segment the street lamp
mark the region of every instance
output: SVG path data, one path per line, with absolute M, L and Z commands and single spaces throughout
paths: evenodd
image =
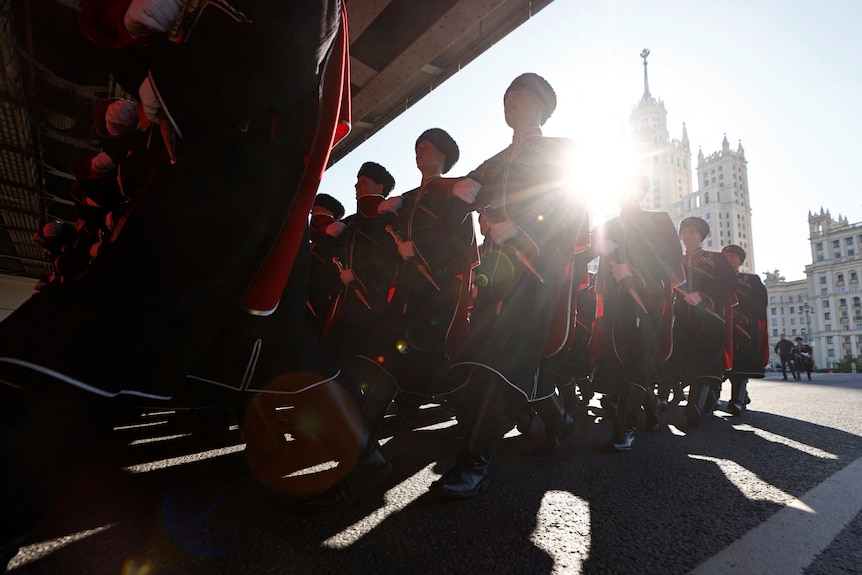
M 807 344 L 809 343 L 810 323 L 809 317 L 809 313 L 812 309 L 810 305 L 806 302 L 803 307 L 805 314 L 806 323 L 806 327 L 804 335 L 804 343 Z

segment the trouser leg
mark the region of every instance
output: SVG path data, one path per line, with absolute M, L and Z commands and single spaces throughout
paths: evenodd
M 710 396 L 714 394 L 713 385 L 713 378 L 705 377 L 698 377 L 691 383 L 689 392 L 688 403 L 685 409 L 685 413 L 687 422 L 690 426 L 697 426 L 703 416 L 712 406 L 710 403 Z
M 736 375 L 730 377 L 731 383 L 731 397 L 727 405 L 728 412 L 734 415 L 739 415 L 744 411 L 747 401 L 747 388 L 748 378 L 743 376 Z
M 538 450 L 538 454 L 550 455 L 556 452 L 564 440 L 570 435 L 576 423 L 566 409 L 563 401 L 556 393 L 547 398 L 537 401 L 532 404 L 537 413 L 542 420 L 545 428 L 546 440 Z
M 362 406 L 362 413 L 368 426 L 372 433 L 377 431 L 382 423 L 387 413 L 391 403 L 396 396 L 397 390 L 394 382 L 388 375 L 381 373 L 377 379 L 365 389 L 365 395 Z
M 436 484 L 443 495 L 455 498 L 467 498 L 475 496 L 488 485 L 488 472 L 493 444 L 499 437 L 500 422 L 505 414 L 505 399 L 501 392 L 502 384 L 495 379 L 482 377 L 469 383 L 470 389 L 465 390 L 465 397 L 456 403 L 459 411 L 458 418 L 464 429 L 465 437 L 454 467 L 444 474 Z
M 622 390 L 620 397 L 620 404 L 614 420 L 612 443 L 614 448 L 619 451 L 628 451 L 632 445 L 646 391 L 644 387 L 627 381 Z

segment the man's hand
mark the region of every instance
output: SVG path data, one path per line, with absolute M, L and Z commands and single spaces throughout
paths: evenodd
M 701 304 L 703 300 L 699 292 L 693 292 L 686 295 L 684 299 L 691 307 L 696 307 Z
M 345 223 L 336 221 L 336 222 L 329 223 L 325 229 L 326 234 L 332 237 L 338 237 L 347 228 Z
M 416 256 L 415 246 L 413 240 L 409 240 L 401 243 L 398 247 L 398 251 L 404 261 Z
M 403 202 L 400 196 L 394 196 L 396 197 L 389 198 L 382 200 L 377 209 L 379 215 L 382 215 L 387 212 L 395 214 L 401 209 Z
M 491 240 L 497 245 L 502 246 L 504 242 L 514 237 L 519 233 L 519 229 L 513 221 L 507 219 L 497 223 L 491 224 L 490 229 Z
M 351 283 L 357 279 L 354 273 L 351 268 L 340 269 L 340 279 L 343 285 L 347 286 Z
M 619 282 L 633 275 L 630 270 L 628 264 L 624 263 L 612 263 L 611 266 L 612 274 L 615 280 Z
M 139 37 L 168 32 L 179 19 L 182 13 L 184 3 L 180 0 L 131 0 L 123 19 L 124 26 L 131 36 Z
M 481 184 L 469 178 L 465 178 L 465 179 L 455 183 L 452 189 L 452 194 L 466 204 L 473 204 L 481 187 Z

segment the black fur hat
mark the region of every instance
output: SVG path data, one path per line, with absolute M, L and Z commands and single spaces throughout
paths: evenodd
M 386 198 L 395 187 L 395 178 L 381 165 L 374 162 L 365 162 L 360 168 L 357 177 L 364 176 L 373 180 L 383 186 L 382 195 Z
M 457 144 L 454 140 L 446 131 L 439 128 L 431 128 L 422 133 L 416 141 L 414 149 L 423 141 L 428 141 L 438 148 L 445 156 L 443 173 L 447 173 L 457 162 L 460 156 L 460 152 Z
M 337 199 L 327 194 L 322 193 L 316 195 L 313 205 L 322 207 L 332 212 L 335 220 L 340 220 L 345 214 L 345 208 Z
M 744 263 L 746 258 L 746 254 L 745 250 L 741 247 L 732 243 L 731 245 L 725 246 L 722 250 L 722 252 L 727 253 L 732 253 L 736 255 L 739 259 L 740 263 Z

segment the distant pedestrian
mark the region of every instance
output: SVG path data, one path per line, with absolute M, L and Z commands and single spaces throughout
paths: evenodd
M 785 338 L 785 334 L 780 334 L 780 340 L 774 345 L 774 352 L 779 355 L 783 379 L 787 381 L 787 369 L 790 364 L 791 356 L 792 358 L 793 343 Z

